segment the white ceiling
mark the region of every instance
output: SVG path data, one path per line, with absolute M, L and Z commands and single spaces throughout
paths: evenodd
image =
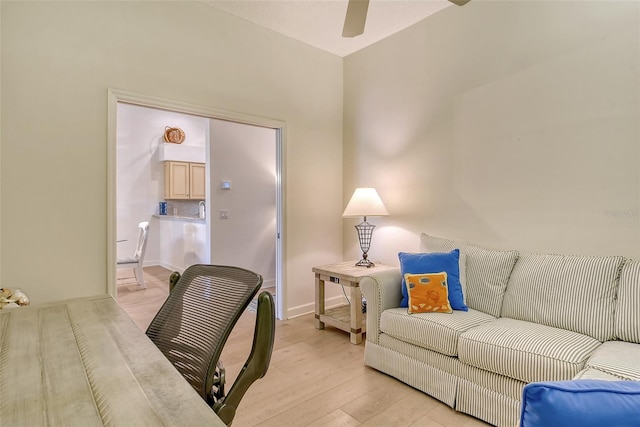
M 210 6 L 316 47 L 342 57 L 346 56 L 412 25 L 452 4 L 447 0 L 370 0 L 364 34 L 351 38 L 343 38 L 341 34 L 347 7 L 348 0 L 200 0 Z

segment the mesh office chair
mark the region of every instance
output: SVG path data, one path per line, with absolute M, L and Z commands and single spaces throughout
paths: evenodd
M 224 369 L 219 358 L 228 337 L 236 323 L 262 285 L 262 277 L 250 271 L 237 267 L 206 265 L 195 265 L 186 269 L 183 274 L 173 273 L 170 279 L 171 289 L 169 296 L 152 321 L 146 332 L 148 336 L 183 376 L 227 425 L 231 424 L 240 401 L 251 384 L 266 374 L 268 368 L 273 347 L 275 328 L 275 311 L 272 294 L 263 291 L 258 298 L 256 322 L 251 352 L 245 364 L 228 393 L 224 391 L 225 380 Z

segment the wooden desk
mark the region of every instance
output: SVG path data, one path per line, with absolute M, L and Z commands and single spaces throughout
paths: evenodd
M 8 426 L 225 426 L 217 416 L 110 296 L 98 296 L 42 305 L 0 310 L 0 424 Z
M 362 336 L 366 329 L 366 317 L 362 312 L 361 301 L 362 297 L 359 285 L 361 278 L 382 271 L 394 268 L 389 266 L 378 264 L 370 268 L 355 266 L 356 261 L 351 261 L 336 264 L 332 264 L 311 268 L 315 275 L 315 315 L 317 329 L 324 329 L 325 323 L 342 330 L 350 333 L 350 343 L 359 345 L 362 341 Z M 325 282 L 333 283 L 348 287 L 350 304 L 336 307 L 325 311 Z

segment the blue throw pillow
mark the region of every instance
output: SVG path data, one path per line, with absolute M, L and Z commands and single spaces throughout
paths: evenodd
M 400 262 L 400 266 L 402 277 L 402 294 L 401 307 L 408 307 L 408 295 L 404 279 L 404 274 L 414 274 L 437 273 L 444 271 L 447 273 L 447 277 L 449 297 L 449 301 L 453 310 L 469 311 L 465 304 L 462 289 L 459 278 L 460 274 L 459 269 L 459 249 L 455 249 L 448 253 L 410 253 L 400 252 L 398 255 Z
M 627 427 L 637 427 L 640 423 L 640 381 L 620 381 L 588 380 L 579 380 L 529 383 L 524 387 L 521 408 L 521 427 L 602 427 L 606 426 Z

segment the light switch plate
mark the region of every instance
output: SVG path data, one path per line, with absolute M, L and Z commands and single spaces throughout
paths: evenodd
M 220 219 L 227 219 L 229 218 L 228 215 L 229 214 L 228 209 L 221 209 L 220 212 Z
M 222 180 L 221 183 L 221 189 L 227 190 L 231 189 L 231 181 L 229 180 Z

